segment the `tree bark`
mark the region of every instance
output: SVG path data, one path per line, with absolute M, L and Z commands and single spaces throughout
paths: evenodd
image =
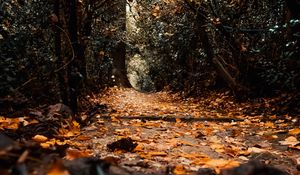
M 210 43 L 208 34 L 204 27 L 203 27 L 206 23 L 206 12 L 203 11 L 199 12 L 199 8 L 194 8 L 192 4 L 189 1 L 185 0 L 185 2 L 192 10 L 197 16 L 196 16 L 198 28 L 200 33 L 200 41 L 204 50 L 207 55 L 208 60 L 217 70 L 218 75 L 225 81 L 232 90 L 236 97 L 240 99 L 241 98 L 246 94 L 243 94 L 245 91 L 242 85 L 241 85 L 233 78 L 229 72 L 215 55 L 214 52 L 213 47 L 214 46 Z M 231 42 L 233 42 L 233 39 L 231 35 L 227 32 L 226 31 L 222 25 L 217 25 L 216 27 L 220 30 L 225 37 Z M 234 59 L 235 60 L 237 59 L 239 54 L 238 53 L 239 50 L 235 47 L 232 47 L 234 48 L 231 48 Z M 233 43 L 234 45 L 235 46 L 235 43 Z
M 56 0 L 54 6 L 54 14 L 56 15 L 57 19 L 57 21 L 53 21 L 55 26 L 54 25 L 55 39 L 55 53 L 57 60 L 57 65 L 58 69 L 64 65 L 65 64 L 61 54 L 62 52 L 61 46 L 62 48 L 61 41 L 61 35 L 60 12 L 60 0 Z M 64 104 L 68 104 L 68 91 L 66 79 L 67 76 L 66 71 L 65 69 L 61 69 L 61 70 L 57 72 L 58 81 L 59 85 L 60 93 L 60 97 L 61 99 Z
M 78 108 L 77 110 L 78 85 L 78 75 L 79 71 L 76 65 L 76 64 L 78 57 L 78 53 L 79 47 L 77 34 L 78 30 L 77 25 L 77 1 L 75 0 L 69 0 L 69 23 L 68 27 L 70 38 L 72 44 L 72 48 L 74 52 L 74 58 L 70 58 L 71 63 L 68 67 L 68 76 L 70 92 L 69 95 L 69 105 L 73 112 L 77 114 Z
M 113 51 L 112 53 L 113 61 L 113 74 L 115 77 L 115 81 L 116 85 L 121 87 L 130 88 L 132 87 L 128 79 L 127 74 L 125 59 L 126 59 L 126 44 L 123 42 L 119 42 Z

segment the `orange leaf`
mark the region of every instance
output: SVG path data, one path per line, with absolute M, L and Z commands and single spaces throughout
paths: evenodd
M 139 152 L 143 151 L 144 148 L 143 147 L 141 144 L 139 144 L 135 147 L 134 152 Z
M 149 155 L 154 156 L 167 156 L 167 153 L 163 152 L 149 152 Z
M 36 142 L 43 143 L 47 141 L 49 139 L 45 136 L 41 135 L 34 135 L 36 136 L 32 137 L 32 140 Z
M 270 122 L 266 122 L 265 125 L 266 127 L 271 128 L 275 128 L 275 127 L 274 123 Z
M 291 135 L 299 135 L 300 133 L 300 128 L 295 128 L 290 130 L 289 130 L 288 134 Z
M 70 175 L 70 174 L 67 169 L 64 165 L 62 161 L 63 160 L 58 160 L 60 161 L 55 162 L 52 166 L 48 173 L 46 174 L 49 175 Z
M 91 139 L 91 137 L 89 136 L 83 135 L 81 135 L 76 138 L 76 139 L 80 141 L 92 140 Z
M 88 157 L 92 154 L 92 151 L 87 150 L 83 151 L 75 149 L 67 149 L 65 158 L 69 160 L 72 160 L 77 158 Z
M 187 174 L 187 173 L 183 165 L 176 165 L 174 169 L 173 168 L 173 173 L 178 174 Z

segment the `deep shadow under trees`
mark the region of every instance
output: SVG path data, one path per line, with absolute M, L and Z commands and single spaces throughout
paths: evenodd
M 126 38 L 125 25 L 126 16 L 125 1 L 78 1 L 54 0 L 47 2 L 2 2 L 0 13 L 1 24 L 0 28 L 1 70 L 1 96 L 5 97 L 15 94 L 34 99 L 38 98 L 43 99 L 50 97 L 48 102 L 61 101 L 70 106 L 76 113 L 78 97 L 92 87 L 100 88 L 117 85 L 124 87 L 132 87 L 127 79 L 125 53 L 140 54 L 149 66 L 149 75 L 157 91 L 167 88 L 176 91 L 183 91 L 188 95 L 200 95 L 203 89 L 212 89 L 218 85 L 222 87 L 230 87 L 237 98 L 246 98 L 250 95 L 257 97 L 262 95 L 286 91 L 298 92 L 300 87 L 299 68 L 299 14 L 297 10 L 300 4 L 295 0 L 262 2 L 258 1 L 234 1 L 230 2 L 215 0 L 202 2 L 198 1 L 137 1 L 137 5 L 132 8 L 139 10 L 136 18 L 139 31 L 135 38 Z M 29 16 L 26 11 L 30 12 Z

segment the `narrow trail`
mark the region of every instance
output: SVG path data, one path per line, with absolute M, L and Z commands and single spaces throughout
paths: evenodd
M 241 118 L 242 113 L 240 109 L 232 102 L 233 99 L 226 94 L 223 96 L 216 96 L 213 101 L 204 97 L 196 99 L 192 98 L 182 98 L 180 94 L 165 92 L 148 93 L 144 93 L 137 91 L 133 89 L 125 89 L 113 88 L 109 89 L 99 97 L 93 101 L 97 103 L 102 103 L 107 105 L 109 109 L 112 109 L 108 115 L 116 117 L 127 116 L 172 116 L 176 117 L 180 116 L 184 117 L 185 116 L 196 118 L 207 118 L 211 117 L 216 118 L 220 117 L 237 118 Z
M 282 120 L 276 116 L 268 116 L 273 121 L 263 120 L 261 115 L 257 116 L 248 116 L 243 113 L 248 104 L 236 104 L 227 92 L 211 94 L 210 98 L 203 97 L 196 99 L 189 98 L 185 99 L 178 94 L 171 94 L 166 92 L 150 93 L 143 93 L 130 89 L 123 89 L 113 88 L 107 90 L 97 97 L 91 100 L 94 102 L 104 104 L 109 108 L 105 111 L 100 112 L 95 116 L 97 121 L 84 128 L 80 135 L 74 138 L 75 142 L 82 140 L 82 146 L 78 149 L 87 151 L 92 155 L 97 155 L 118 165 L 132 172 L 163 174 L 171 167 L 171 172 L 175 174 L 191 174 L 201 168 L 211 168 L 219 173 L 223 169 L 234 167 L 250 160 L 258 160 L 286 171 L 292 174 L 296 174 L 297 161 L 300 161 L 299 147 L 299 143 L 293 142 L 293 138 L 299 137 L 300 130 L 294 127 L 291 121 L 286 121 Z M 244 120 L 242 121 L 221 122 L 217 121 L 203 121 L 187 122 L 177 119 L 172 122 L 160 120 L 144 120 L 142 116 L 167 116 L 171 117 L 186 116 L 197 118 L 205 117 L 208 118 L 239 118 Z M 131 138 L 137 146 L 132 151 L 125 151 L 121 149 L 112 150 L 108 149 L 108 145 L 123 138 Z M 136 119 L 128 120 L 129 117 L 141 117 L 141 119 Z M 127 120 L 123 119 L 127 116 Z

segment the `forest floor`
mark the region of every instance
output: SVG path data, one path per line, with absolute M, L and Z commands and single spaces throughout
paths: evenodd
M 226 174 L 220 170 L 236 167 L 251 160 L 258 161 L 292 174 L 300 174 L 300 136 L 299 119 L 297 115 L 284 114 L 287 106 L 280 107 L 275 98 L 265 98 L 249 102 L 237 103 L 228 91 L 211 92 L 198 98 L 183 98 L 180 94 L 164 92 L 150 93 L 143 93 L 132 89 L 110 88 L 99 94 L 95 94 L 85 98 L 86 103 L 90 104 L 89 108 L 80 115 L 82 123 L 66 118 L 63 123 L 58 117 L 62 117 L 62 114 L 51 114 L 51 109 L 44 113 L 38 110 L 23 118 L 8 119 L 4 116 L 0 117 L 0 127 L 5 135 L 18 140 L 21 145 L 15 146 L 5 137 L 4 146 L 0 144 L 0 155 L 5 156 L 0 159 L 0 163 L 9 162 L 2 166 L 7 169 L 6 174 L 13 163 L 16 170 L 23 171 L 22 167 L 26 166 L 31 172 L 46 171 L 49 175 L 84 174 L 83 170 L 88 166 L 94 166 L 95 162 L 86 162 L 77 158 L 86 157 L 99 157 L 106 163 L 111 165 L 109 172 L 113 174 L 195 174 L 214 174 L 203 168 L 209 168 L 217 174 Z M 80 160 L 61 163 L 63 161 L 53 161 L 53 157 L 68 160 Z M 227 172 L 228 175 L 239 175 L 238 171 L 233 172 Z M 47 118 L 46 126 L 42 124 L 42 118 Z M 100 167 L 104 170 L 106 166 L 102 162 Z M 103 175 L 97 171 L 96 175 Z M 26 163 L 27 159 L 32 163 Z

